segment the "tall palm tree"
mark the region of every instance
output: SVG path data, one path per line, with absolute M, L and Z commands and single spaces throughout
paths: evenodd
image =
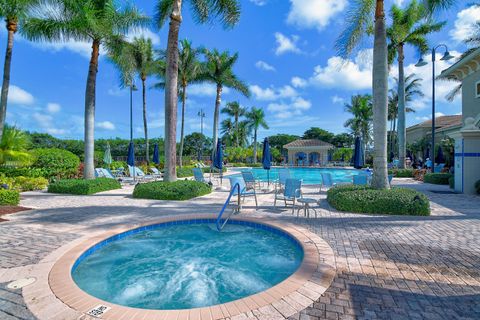
M 4 69 L 0 103 L 0 141 L 1 141 L 5 124 L 6 115 L 8 98 L 8 94 L 10 83 L 11 67 L 14 39 L 14 35 L 18 30 L 19 24 L 22 24 L 28 17 L 31 8 L 39 2 L 38 0 L 0 0 L 0 17 L 5 20 L 7 32 L 7 42 L 4 65 Z
M 239 122 L 238 130 L 239 146 L 240 147 L 246 147 L 248 144 L 248 139 L 251 134 L 251 129 L 249 125 L 249 121 L 248 120 L 244 120 Z
M 69 40 L 88 41 L 92 42 L 92 49 L 86 85 L 85 102 L 85 154 L 84 179 L 94 179 L 94 130 L 96 95 L 96 80 L 98 69 L 100 50 L 102 45 L 111 52 L 123 42 L 123 37 L 131 28 L 144 25 L 149 22 L 149 18 L 138 11 L 134 6 L 126 5 L 118 8 L 116 0 L 44 0 L 41 7 L 36 10 L 36 15 L 27 21 L 23 27 L 22 32 L 28 39 L 36 41 L 52 41 L 57 42 Z
M 372 97 L 369 95 L 356 95 L 351 97 L 351 101 L 350 104 L 345 104 L 345 111 L 351 113 L 354 117 L 349 119 L 344 123 L 345 127 L 350 129 L 356 137 L 361 137 L 365 147 L 371 140 L 372 118 L 373 117 L 372 102 Z
M 179 62 L 178 45 L 178 38 L 180 27 L 182 20 L 182 0 L 157 0 L 155 19 L 158 27 L 162 27 L 170 17 L 167 45 L 166 61 L 165 92 L 165 174 L 164 179 L 167 181 L 176 181 L 176 133 L 178 90 L 178 66 Z M 219 19 L 225 27 L 232 27 L 239 21 L 240 15 L 240 1 L 236 0 L 189 0 L 195 20 L 201 23 L 205 23 L 211 21 L 214 17 Z
M 390 14 L 392 21 L 391 25 L 387 30 L 387 36 L 390 42 L 388 45 L 388 58 L 390 66 L 397 58 L 398 64 L 398 87 L 397 91 L 398 95 L 398 131 L 397 135 L 398 139 L 399 154 L 399 168 L 405 168 L 406 146 L 406 121 L 405 116 L 406 112 L 405 105 L 406 101 L 405 94 L 404 55 L 404 49 L 405 45 L 411 45 L 421 53 L 419 54 L 424 54 L 428 49 L 428 42 L 426 36 L 433 32 L 439 31 L 447 22 L 434 23 L 431 18 L 426 18 L 426 8 L 415 0 L 412 0 L 404 9 L 394 4 L 390 10 Z
M 220 125 L 220 131 L 223 137 L 223 140 L 229 144 L 229 146 L 232 142 L 235 134 L 235 128 L 234 124 L 230 118 L 227 118 L 222 121 Z
M 235 101 L 233 102 L 229 102 L 221 111 L 221 112 L 233 117 L 234 117 L 235 130 L 234 135 L 235 133 L 235 146 L 238 147 L 239 145 L 239 119 L 240 117 L 245 115 L 246 111 L 246 109 L 242 107 L 241 106 L 239 102 Z
M 252 107 L 250 111 L 246 113 L 246 117 L 249 124 L 249 127 L 253 130 L 254 136 L 253 134 L 254 142 L 253 140 L 254 148 L 253 154 L 254 162 L 257 163 L 257 137 L 258 129 L 261 127 L 265 129 L 269 129 L 269 127 L 265 119 L 265 115 L 264 110 L 260 108 Z
M 154 52 L 151 39 L 141 38 L 134 38 L 132 42 L 124 42 L 122 46 L 115 52 L 112 52 L 110 57 L 118 67 L 120 69 L 122 76 L 122 86 L 126 87 L 127 86 L 133 85 L 135 76 L 139 77 L 142 83 L 143 118 L 144 126 L 144 133 L 146 146 L 145 151 L 146 162 L 149 163 L 149 150 L 148 127 L 147 114 L 146 87 L 147 78 L 155 73 L 158 69 L 159 62 L 154 59 Z
M 372 186 L 378 189 L 388 189 L 390 186 L 388 181 L 387 160 L 387 129 L 388 93 L 388 55 L 384 0 L 354 0 L 346 16 L 346 27 L 337 40 L 335 45 L 338 52 L 342 57 L 347 58 L 359 45 L 365 35 L 373 33 L 373 66 L 372 70 L 373 112 L 374 167 L 374 172 L 372 180 Z M 447 8 L 455 2 L 455 0 L 423 0 L 428 13 L 432 13 L 441 9 Z
M 206 49 L 204 51 L 206 60 L 202 77 L 203 79 L 216 85 L 216 95 L 214 116 L 213 135 L 213 145 L 212 156 L 215 151 L 217 146 L 218 134 L 219 111 L 220 111 L 221 98 L 224 87 L 235 89 L 249 98 L 250 93 L 247 85 L 237 78 L 233 71 L 233 67 L 238 59 L 238 52 L 231 56 L 228 51 L 226 51 L 221 53 L 215 49 L 211 51 Z

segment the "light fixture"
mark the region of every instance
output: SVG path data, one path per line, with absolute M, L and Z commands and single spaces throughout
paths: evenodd
M 453 59 L 454 57 L 455 56 L 451 55 L 449 51 L 446 51 L 444 55 L 440 60 L 445 61 Z
M 415 65 L 417 67 L 422 67 L 428 64 L 428 62 L 426 62 L 423 58 L 422 56 Z

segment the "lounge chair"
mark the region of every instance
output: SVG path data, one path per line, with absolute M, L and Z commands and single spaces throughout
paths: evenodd
M 287 202 L 292 202 L 292 214 L 294 214 L 296 202 L 297 199 L 302 198 L 301 186 L 302 182 L 301 180 L 288 178 L 285 182 L 285 186 L 282 193 L 280 193 L 276 191 L 275 194 L 274 203 L 274 207 L 276 207 L 276 203 L 277 199 L 279 200 L 283 200 L 285 204 L 285 208 L 287 206 Z
M 102 177 L 113 179 L 117 180 L 121 182 L 133 182 L 133 178 L 128 177 L 124 176 L 118 177 L 120 176 L 115 176 L 111 171 L 110 169 L 101 168 L 100 170 L 101 170 L 103 175 Z
M 333 181 L 332 175 L 329 173 L 321 173 L 322 182 L 320 188 L 320 192 L 324 186 L 327 190 L 332 187 L 336 185 Z
M 278 178 L 275 182 L 275 189 L 282 189 L 282 188 L 285 184 L 286 179 L 291 178 L 290 172 L 289 169 L 278 169 Z
M 445 166 L 445 164 L 443 163 L 436 165 L 434 171 L 436 173 L 441 173 L 443 169 Z
M 153 173 L 153 176 L 157 179 L 161 179 L 163 176 L 161 172 L 155 167 L 150 167 L 150 169 Z
M 232 190 L 237 183 L 239 184 L 240 188 L 240 196 L 243 197 L 243 202 L 245 201 L 245 197 L 249 196 L 253 196 L 255 199 L 255 205 L 257 209 L 258 207 L 258 203 L 256 194 L 255 189 L 247 185 L 244 180 L 243 177 L 237 176 L 229 177 L 229 178 L 231 189 Z M 238 195 L 238 189 L 235 189 L 233 193 L 233 197 L 234 196 Z
M 103 168 L 95 168 L 95 177 L 100 178 L 105 177 L 103 170 Z
M 201 168 L 193 168 L 194 179 L 198 182 L 207 183 L 207 182 L 204 177 L 203 172 Z
M 247 186 L 254 189 L 256 188 L 260 189 L 261 188 L 260 181 L 256 179 L 251 171 L 242 171 L 241 173 L 244 180 Z
M 135 179 L 144 180 L 155 180 L 155 177 L 151 175 L 146 175 L 140 168 L 136 167 L 129 166 L 129 169 L 130 177 L 135 177 Z
M 354 175 L 353 178 L 353 184 L 356 185 L 368 185 L 368 183 L 369 177 L 367 175 L 363 174 L 358 174 L 360 175 Z

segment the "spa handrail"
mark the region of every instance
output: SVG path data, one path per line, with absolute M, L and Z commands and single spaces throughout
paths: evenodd
M 222 222 L 222 217 L 227 207 L 230 202 L 231 198 L 234 194 L 237 188 L 238 188 L 238 194 L 237 192 L 238 198 L 238 208 L 236 209 L 239 213 L 241 209 L 241 188 L 239 183 L 236 183 L 231 190 L 228 197 L 219 214 L 216 220 L 216 226 L 218 231 L 221 231 L 229 219 L 231 217 L 229 216 Z

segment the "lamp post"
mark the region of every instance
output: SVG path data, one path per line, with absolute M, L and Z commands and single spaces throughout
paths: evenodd
M 447 61 L 455 57 L 449 53 L 448 47 L 444 44 L 440 44 L 432 48 L 431 52 L 432 56 L 432 119 L 431 146 L 432 152 L 431 156 L 432 166 L 432 172 L 435 172 L 435 72 L 436 52 L 438 49 L 443 47 L 445 50 L 443 57 L 439 60 L 443 61 Z M 423 67 L 429 63 L 424 60 L 422 56 L 415 65 L 417 67 Z
M 203 120 L 206 116 L 202 108 L 198 113 L 198 115 L 201 119 L 201 141 L 199 153 L 198 157 L 198 161 L 201 161 L 203 146 L 203 142 L 204 138 L 203 133 Z

